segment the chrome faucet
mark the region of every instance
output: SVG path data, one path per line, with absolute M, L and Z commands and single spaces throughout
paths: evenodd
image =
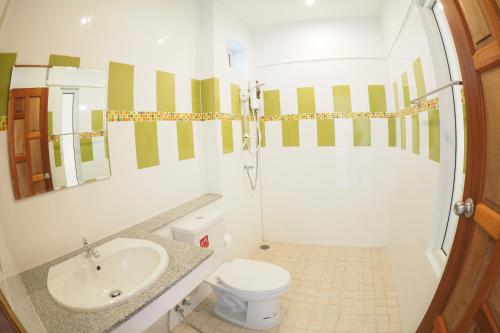
M 96 259 L 100 257 L 100 253 L 94 248 L 91 246 L 86 238 L 83 238 L 83 243 L 84 253 L 86 258 L 94 257 Z

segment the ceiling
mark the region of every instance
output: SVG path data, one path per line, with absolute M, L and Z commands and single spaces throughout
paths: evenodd
M 239 16 L 248 24 L 253 28 L 263 27 L 268 25 L 283 24 L 307 20 L 339 18 L 359 18 L 376 17 L 380 16 L 382 4 L 384 0 L 316 0 L 312 6 L 307 6 L 304 0 L 218 0 Z

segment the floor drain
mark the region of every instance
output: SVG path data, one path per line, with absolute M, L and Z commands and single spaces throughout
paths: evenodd
M 265 245 L 261 245 L 260 248 L 262 250 L 269 250 L 270 249 L 270 245 L 264 244 Z
M 114 291 L 110 292 L 109 296 L 112 298 L 115 298 L 121 295 L 122 293 L 122 291 L 120 290 L 112 290 Z

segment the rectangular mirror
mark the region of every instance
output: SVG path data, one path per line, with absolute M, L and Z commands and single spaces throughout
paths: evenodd
M 11 171 L 15 197 L 19 199 L 47 192 L 107 178 L 110 176 L 110 166 L 107 145 L 107 135 L 105 106 L 106 102 L 105 75 L 102 71 L 65 67 L 14 67 L 11 81 L 9 107 L 8 132 Z

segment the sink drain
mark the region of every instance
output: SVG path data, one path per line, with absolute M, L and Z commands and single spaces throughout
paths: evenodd
M 122 293 L 122 291 L 120 290 L 114 290 L 112 291 L 111 291 L 109 295 L 111 298 L 115 298 L 120 296 Z

